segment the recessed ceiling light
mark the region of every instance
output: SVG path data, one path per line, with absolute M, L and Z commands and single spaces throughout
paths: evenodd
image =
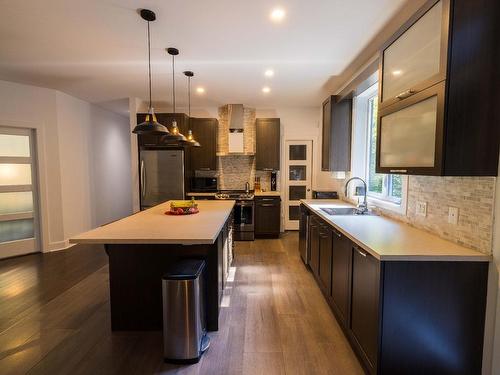
M 395 76 L 398 76 L 402 74 L 403 72 L 400 70 L 395 70 L 391 73 Z
M 198 94 L 202 94 L 205 93 L 205 89 L 202 87 L 197 87 L 196 91 Z
M 283 20 L 285 16 L 285 12 L 284 9 L 280 8 L 276 8 L 274 9 L 273 9 L 270 15 L 271 20 L 277 22 L 279 22 Z
M 274 71 L 271 69 L 267 69 L 264 74 L 265 74 L 266 77 L 273 77 L 274 75 Z
M 266 86 L 267 87 L 263 87 L 262 90 L 263 93 L 268 93 L 272 90 L 270 88 Z

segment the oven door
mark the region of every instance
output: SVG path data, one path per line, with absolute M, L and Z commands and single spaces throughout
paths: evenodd
M 254 232 L 254 203 L 251 201 L 237 201 L 234 210 L 234 220 L 235 230 L 241 232 L 250 231 Z

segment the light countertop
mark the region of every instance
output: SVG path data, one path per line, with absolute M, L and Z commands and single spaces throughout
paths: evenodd
M 181 216 L 163 214 L 170 209 L 170 203 L 166 202 L 141 212 L 81 234 L 70 239 L 70 243 L 117 244 L 181 244 L 185 245 L 194 244 L 213 244 L 232 211 L 235 201 L 231 200 L 216 201 L 211 199 L 206 201 L 197 201 L 200 212 L 196 214 Z
M 407 224 L 381 216 L 365 215 L 328 215 L 319 208 L 324 207 L 354 207 L 349 204 L 340 200 L 301 200 L 302 203 L 362 248 L 378 259 L 384 261 L 398 260 L 445 261 L 490 261 L 491 257 L 477 251 L 459 245 L 422 230 L 413 227 Z
M 281 196 L 281 192 L 279 191 L 261 191 L 259 192 L 255 192 L 254 195 L 258 197 L 263 196 Z

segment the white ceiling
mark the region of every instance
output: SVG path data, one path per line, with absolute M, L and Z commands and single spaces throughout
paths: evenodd
M 407 0 L 284 0 L 276 3 L 263 0 L 200 0 L 196 1 L 168 0 L 0 0 L 0 79 L 53 88 L 114 110 L 126 110 L 121 104 L 124 98 L 132 97 L 147 98 L 146 22 L 136 13 L 138 8 L 149 8 L 157 13 L 157 21 L 152 23 L 153 97 L 162 104 L 171 102 L 171 77 L 170 60 L 163 49 L 172 46 L 180 49 L 177 64 L 178 101 L 180 106 L 186 104 L 186 81 L 181 72 L 188 69 L 194 71 L 193 85 L 207 88 L 204 96 L 193 94 L 193 107 L 215 106 L 226 103 L 237 103 L 266 108 L 281 106 L 304 106 L 319 105 L 326 94 L 323 86 L 333 76 L 341 72 Z M 286 18 L 281 24 L 270 22 L 269 14 L 277 4 L 286 10 Z M 273 68 L 276 74 L 271 80 L 262 74 L 268 68 Z M 270 94 L 263 94 L 261 88 L 267 85 L 272 89 Z

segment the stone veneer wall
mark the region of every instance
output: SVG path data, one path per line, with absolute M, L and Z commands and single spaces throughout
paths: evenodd
M 255 128 L 256 111 L 254 108 L 244 107 L 244 154 L 255 154 Z M 218 112 L 219 116 L 219 122 L 217 144 L 217 155 L 224 155 L 228 154 L 229 146 L 229 129 L 228 108 L 228 104 L 219 108 Z
M 445 177 L 423 176 L 409 176 L 408 187 L 408 196 L 407 211 L 405 215 L 381 208 L 375 209 L 383 215 L 409 224 L 417 228 L 425 230 L 466 247 L 472 248 L 486 254 L 491 254 L 492 247 L 493 215 L 496 177 Z M 448 224 L 448 210 L 450 206 L 459 208 L 459 217 L 457 225 Z M 427 217 L 416 215 L 416 201 L 427 202 Z M 345 180 L 335 180 L 334 185 L 344 199 L 343 188 Z

